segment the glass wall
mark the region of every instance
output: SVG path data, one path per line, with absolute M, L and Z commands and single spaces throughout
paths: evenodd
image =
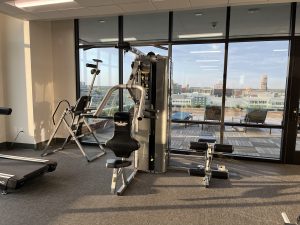
M 123 73 L 123 82 L 126 83 L 127 83 L 132 71 L 131 65 L 134 60 L 136 56 L 136 55 L 130 52 L 126 52 L 124 56 Z M 168 53 L 167 46 L 156 46 L 158 47 L 152 46 L 136 46 L 134 47 L 145 54 L 147 54 L 150 52 L 164 56 L 168 56 Z M 123 107 L 125 111 L 129 109 L 134 105 L 132 104 L 134 104 L 128 91 L 124 89 L 123 94 Z
M 95 57 L 104 60 L 101 75 L 97 79 L 93 97 L 93 104 L 98 105 L 107 89 L 119 82 L 119 67 L 123 68 L 123 82 L 126 83 L 131 72 L 131 63 L 135 56 L 129 52 L 124 55 L 123 65 L 119 65 L 119 59 L 118 50 L 113 47 L 118 41 L 118 25 L 123 27 L 124 39 L 145 53 L 152 51 L 158 54 L 167 55 L 169 51 L 153 46 L 162 42 L 167 42 L 169 30 L 172 30 L 172 74 L 171 83 L 172 89 L 170 100 L 172 110 L 171 115 L 171 148 L 182 149 L 189 149 L 189 141 L 196 140 L 202 135 L 211 134 L 215 135 L 220 143 L 229 143 L 235 146 L 235 153 L 247 156 L 265 157 L 278 159 L 280 157 L 282 124 L 285 98 L 286 81 L 289 57 L 290 23 L 291 4 L 274 4 L 247 6 L 232 6 L 230 12 L 229 40 L 225 38 L 227 11 L 227 7 L 173 12 L 172 28 L 169 27 L 169 12 L 123 16 L 123 24 L 118 24 L 118 17 L 113 17 L 86 19 L 79 19 L 79 39 L 81 47 L 80 54 L 80 95 L 86 94 L 90 80 L 89 72 L 84 65 Z M 103 115 L 110 116 L 118 109 L 119 97 L 116 92 L 115 98 L 109 104 Z M 226 92 L 223 89 L 225 46 L 226 41 L 229 45 L 226 87 Z M 125 110 L 133 104 L 127 91 L 123 91 L 123 106 Z M 300 34 L 300 8 L 298 5 L 296 21 L 296 34 Z M 84 51 L 85 45 L 94 45 L 102 48 L 94 48 Z M 224 122 L 225 126 L 225 132 L 221 134 L 220 124 Z M 256 110 L 260 112 L 254 113 L 256 121 L 251 120 L 251 113 Z M 224 108 L 224 121 L 221 122 L 222 108 Z M 185 120 L 185 123 L 175 123 L 179 120 Z M 222 105 L 222 98 L 225 98 L 225 105 Z M 264 117 L 260 121 L 257 117 Z M 190 121 L 198 123 L 193 125 Z M 274 41 L 262 41 L 271 39 Z
M 168 40 L 168 26 L 169 22 L 168 13 L 157 13 L 153 14 L 133 15 L 124 16 L 124 41 L 134 42 L 135 41 L 150 41 L 157 40 L 155 41 L 164 40 Z
M 298 2 L 297 6 L 296 19 L 296 24 L 295 31 L 296 35 L 300 35 L 300 5 Z
M 289 55 L 288 56 L 289 41 L 265 41 L 263 42 L 254 42 L 230 43 L 229 47 L 227 85 L 226 93 L 225 114 L 225 122 L 233 122 L 232 126 L 226 126 L 225 133 L 225 143 L 234 144 L 236 154 L 248 155 L 261 157 L 280 158 L 281 133 L 281 129 L 275 128 L 282 125 L 286 87 L 287 72 Z M 254 125 L 252 124 L 260 125 L 257 127 L 247 127 L 242 125 Z
M 80 19 L 79 22 L 79 38 L 80 44 L 90 44 L 94 43 L 103 44 L 113 44 L 118 42 L 118 17 L 101 17 L 103 18 L 98 18 Z
M 118 84 L 119 75 L 118 74 L 118 50 L 114 48 L 95 48 L 87 50 L 80 49 L 80 96 L 87 95 L 92 81 L 91 68 L 85 67 L 86 63 L 90 63 L 95 64 L 94 59 L 100 59 L 104 62 L 100 64 L 101 73 L 97 77 L 94 84 L 92 95 L 92 100 L 91 107 L 97 107 L 100 103 L 106 93 L 108 89 L 117 84 Z M 101 118 L 103 119 L 89 119 L 89 123 L 96 129 L 96 134 L 100 141 L 105 141 L 111 138 L 113 134 L 113 121 L 110 119 Z M 117 91 L 114 95 L 110 100 L 107 105 L 102 114 L 102 116 L 113 116 L 114 112 L 118 111 L 119 107 L 119 96 Z M 85 141 L 89 141 L 89 137 L 85 137 Z
M 208 39 L 225 38 L 226 22 L 226 8 L 216 8 L 214 9 L 205 9 L 188 11 L 180 12 L 174 12 L 173 19 L 173 40 L 191 40 Z
M 173 66 L 172 89 L 171 101 L 172 107 L 172 120 L 192 120 L 210 122 L 221 122 L 221 116 L 222 95 L 223 79 L 224 57 L 224 44 L 193 44 L 189 45 L 173 45 Z M 220 125 L 211 125 L 205 124 L 193 126 L 185 124 L 173 123 L 171 127 L 171 147 L 177 149 L 182 148 L 186 149 L 189 148 L 190 141 L 194 141 L 200 136 L 208 133 L 219 137 Z
M 276 4 L 272 5 L 266 5 L 244 6 L 231 7 L 230 30 L 230 37 L 251 37 L 274 36 L 288 36 L 290 29 L 290 4 Z

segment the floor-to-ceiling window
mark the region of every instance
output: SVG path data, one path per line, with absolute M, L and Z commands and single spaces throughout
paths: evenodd
M 178 12 L 173 12 L 173 40 L 179 43 L 172 46 L 172 68 L 171 89 L 172 89 L 170 101 L 172 106 L 171 119 L 172 120 L 170 141 L 172 149 L 188 149 L 191 141 L 197 141 L 201 135 L 212 135 L 217 138 L 219 137 L 221 117 L 224 61 L 224 43 L 214 43 L 214 40 L 221 40 L 225 38 L 226 22 L 226 8 L 217 8 L 213 9 L 207 9 Z M 202 43 L 196 44 L 194 40 L 212 42 L 206 44 Z M 178 123 L 184 119 L 187 123 Z M 180 44 L 182 41 L 191 43 L 184 44 Z M 191 125 L 195 121 L 200 123 Z
M 114 46 L 118 41 L 118 21 L 117 17 L 109 17 L 105 18 L 85 19 L 79 20 L 79 44 L 86 47 L 79 49 L 80 75 L 80 96 L 87 95 L 91 87 L 93 76 L 91 73 L 91 68 L 86 66 L 87 63 L 92 64 L 97 64 L 92 59 L 99 59 L 103 61 L 99 64 L 100 74 L 96 76 L 91 94 L 92 98 L 91 107 L 96 107 L 98 106 L 108 90 L 113 86 L 119 84 L 119 68 L 118 51 Z M 90 118 L 89 122 L 95 129 L 100 141 L 108 140 L 113 134 L 113 126 L 112 119 L 104 118 L 95 119 Z M 111 117 L 119 108 L 119 96 L 118 92 L 114 92 L 114 94 L 106 106 L 101 115 L 104 117 Z M 89 141 L 89 139 L 85 137 L 85 141 Z
M 142 53 L 146 55 L 151 52 L 165 56 L 168 56 L 168 52 L 166 46 L 162 46 L 158 44 L 156 46 L 152 43 L 157 43 L 168 40 L 168 31 L 169 15 L 166 11 L 162 13 L 130 15 L 124 16 L 123 22 L 124 38 L 124 42 L 130 42 L 134 48 L 138 49 Z M 131 64 L 134 60 L 137 55 L 129 51 L 124 53 L 123 60 L 123 83 L 127 83 L 131 73 Z M 134 104 L 128 91 L 128 90 L 123 90 L 123 104 L 124 110 L 128 110 Z M 152 46 L 143 46 L 143 44 L 146 45 L 150 42 Z M 134 45 L 138 44 L 138 46 Z
M 224 142 L 235 146 L 235 154 L 268 158 L 280 158 L 281 141 L 281 137 L 283 125 L 283 117 L 289 57 L 289 42 L 288 37 L 290 33 L 290 4 L 279 4 L 275 5 L 238 6 L 231 8 L 230 29 L 229 36 L 230 40 L 228 54 L 227 79 L 225 109 L 225 116 L 224 120 L 233 126 L 225 126 Z M 286 41 L 278 39 L 286 37 Z M 248 37 L 248 41 L 243 40 Z M 269 40 L 265 38 L 273 38 Z
M 280 158 L 281 137 L 286 87 L 286 83 L 288 60 L 288 55 L 289 41 L 262 41 L 260 42 L 246 42 L 232 43 L 229 45 L 228 60 L 228 68 L 225 110 L 225 122 L 232 122 L 231 126 L 225 126 L 224 143 L 228 143 L 235 146 L 235 153 L 237 154 L 261 157 Z M 255 124 L 255 128 L 250 126 Z
M 219 136 L 220 128 L 220 124 L 214 125 L 214 122 L 220 123 L 221 119 L 222 93 L 224 58 L 224 44 L 191 44 L 187 45 L 173 45 L 173 65 L 172 88 L 171 102 L 172 106 L 172 111 L 171 118 L 173 121 L 171 128 L 171 148 L 178 149 L 187 149 L 191 141 L 197 141 L 201 135 L 205 135 L 210 134 L 215 136 Z M 178 120 L 187 120 L 191 121 L 208 122 L 204 124 L 193 125 L 189 123 L 177 123 Z
M 170 147 L 178 149 L 189 149 L 189 141 L 196 140 L 202 135 L 214 135 L 219 143 L 229 143 L 235 146 L 235 154 L 244 156 L 280 159 L 281 135 L 285 125 L 283 119 L 290 48 L 291 33 L 290 20 L 291 4 L 270 4 L 266 5 L 240 6 L 206 9 L 145 14 L 127 15 L 118 21 L 118 17 L 113 17 L 93 19 L 79 19 L 80 43 L 85 47 L 80 47 L 80 67 L 81 95 L 88 89 L 88 70 L 84 69 L 84 64 L 93 57 L 99 56 L 104 58 L 102 76 L 109 74 L 109 78 L 97 78 L 95 89 L 94 100 L 95 106 L 99 102 L 109 87 L 120 82 L 127 83 L 131 70 L 131 63 L 135 56 L 129 52 L 122 56 L 120 62 L 120 51 L 113 47 L 119 42 L 125 41 L 136 47 L 147 54 L 149 50 L 162 55 L 172 54 L 172 73 L 170 77 L 171 87 L 170 97 L 171 111 L 170 115 L 171 123 Z M 123 107 L 126 111 L 133 104 L 127 92 L 123 91 L 123 101 L 117 95 L 104 112 L 104 116 L 111 115 L 118 109 L 118 105 L 123 102 Z M 121 80 L 118 74 L 122 67 L 123 73 Z M 296 26 L 296 34 L 299 34 L 299 30 Z
M 295 151 L 300 152 L 300 98 L 299 100 L 298 109 L 297 124 L 298 130 L 296 140 L 295 147 Z M 297 13 L 295 28 L 295 34 L 299 39 L 300 33 L 300 5 L 297 5 Z M 300 91 L 300 90 L 298 90 L 298 94 Z M 300 94 L 299 95 L 300 97 Z

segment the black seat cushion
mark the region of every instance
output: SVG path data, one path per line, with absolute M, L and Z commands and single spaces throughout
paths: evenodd
M 128 158 L 131 154 L 134 151 L 139 149 L 140 145 L 138 141 L 131 136 L 131 120 L 132 120 L 129 112 L 118 112 L 114 114 L 114 119 L 115 127 L 114 136 L 110 140 L 106 142 L 106 147 L 110 148 L 115 154 L 117 157 Z
M 106 163 L 106 167 L 109 168 L 120 168 L 127 167 L 131 165 L 131 161 L 127 160 L 115 159 L 108 159 Z

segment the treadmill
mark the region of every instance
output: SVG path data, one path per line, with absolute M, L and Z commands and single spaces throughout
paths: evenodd
M 54 171 L 56 169 L 57 163 L 53 161 L 35 158 L 24 157 L 9 155 L 0 154 L 0 190 L 3 194 L 7 194 L 7 191 L 10 190 L 17 189 L 21 187 L 29 180 L 45 173 Z M 6 108 L 0 107 L 0 115 L 10 115 L 13 110 L 10 108 Z

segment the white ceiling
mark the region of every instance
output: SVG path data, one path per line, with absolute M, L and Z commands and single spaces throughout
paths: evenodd
M 154 12 L 186 9 L 205 8 L 225 6 L 260 4 L 292 2 L 292 0 L 76 0 L 72 3 L 61 4 L 30 8 L 25 11 L 4 3 L 10 0 L 0 0 L 0 12 L 18 18 L 28 20 L 52 20 L 81 18 L 118 15 L 122 15 L 146 12 Z

